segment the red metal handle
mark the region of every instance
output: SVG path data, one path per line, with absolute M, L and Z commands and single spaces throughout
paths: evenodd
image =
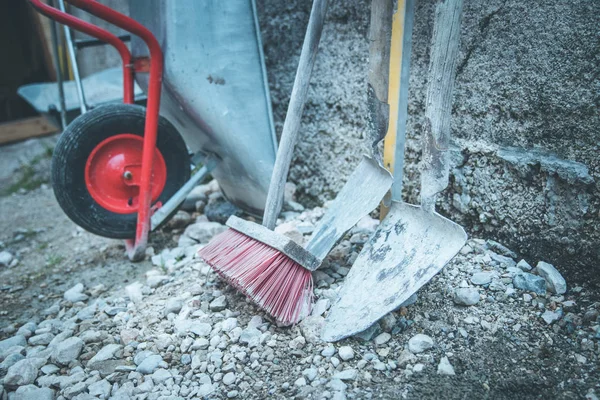
M 150 229 L 151 181 L 153 158 L 157 135 L 163 66 L 163 55 L 158 42 L 152 32 L 136 21 L 98 2 L 91 0 L 66 0 L 71 4 L 121 28 L 141 38 L 147 44 L 150 54 L 150 65 L 146 115 L 142 156 L 142 163 L 136 234 L 135 243 L 128 242 L 129 258 L 138 259 L 143 257 Z
M 44 15 L 58 22 L 85 33 L 95 38 L 103 41 L 114 47 L 119 53 L 122 60 L 123 67 L 124 103 L 131 104 L 134 102 L 134 91 L 133 68 L 132 56 L 127 46 L 115 35 L 106 30 L 66 13 L 64 13 L 59 10 L 44 3 L 40 0 L 28 0 L 35 9 Z

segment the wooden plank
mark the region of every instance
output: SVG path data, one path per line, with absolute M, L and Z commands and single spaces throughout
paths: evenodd
M 43 116 L 36 116 L 38 117 L 33 117 L 0 124 L 0 145 L 12 142 L 19 141 L 34 137 L 46 135 L 58 132 L 59 128 Z
M 50 19 L 36 11 L 33 7 L 29 7 L 30 9 L 31 22 L 35 29 L 39 38 L 43 51 L 45 66 L 49 76 L 52 81 L 56 81 L 56 72 L 52 47 L 52 36 L 51 31 L 52 27 Z M 43 2 L 47 4 L 47 1 Z

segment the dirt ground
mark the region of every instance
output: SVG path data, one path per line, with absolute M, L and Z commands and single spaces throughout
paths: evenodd
M 1 325 L 24 323 L 62 297 L 63 292 L 78 283 L 83 283 L 87 288 L 102 284 L 109 290 L 124 286 L 143 275 L 151 265 L 148 261 L 132 263 L 127 259 L 123 242 L 95 236 L 83 230 L 70 221 L 58 206 L 51 188 L 44 184 L 40 187 L 25 194 L 16 194 L 0 197 L 0 250 L 10 251 L 18 261 L 17 267 L 0 269 L 0 302 L 2 306 Z M 152 236 L 151 245 L 160 250 L 170 238 L 159 233 Z
M 345 398 L 426 399 L 595 399 L 600 389 L 600 317 L 600 297 L 596 288 L 585 282 L 567 281 L 568 293 L 539 295 L 512 287 L 517 256 L 499 256 L 498 252 L 512 255 L 509 249 L 498 248 L 484 237 L 470 242 L 450 264 L 418 293 L 418 302 L 390 313 L 368 340 L 353 337 L 336 343 L 333 355 L 322 356 L 330 346 L 314 338 L 314 325 L 322 323 L 326 310 L 293 328 L 281 327 L 229 286 L 195 256 L 197 248 L 207 242 L 214 232 L 194 241 L 179 231 L 162 231 L 152 234 L 150 253 L 167 257 L 158 262 L 150 257 L 139 263 L 128 262 L 122 241 L 101 238 L 85 232 L 66 217 L 57 204 L 43 168 L 39 168 L 26 187 L 0 197 L 0 251 L 9 251 L 17 261 L 10 267 L 0 267 L 0 340 L 11 337 L 25 323 L 42 325 L 45 321 L 65 328 L 93 306 L 98 310 L 74 325 L 76 334 L 84 338 L 91 327 L 107 334 L 103 343 L 87 343 L 81 357 L 51 376 L 39 375 L 35 385 L 51 388 L 66 397 L 73 395 L 60 379 L 71 379 L 70 371 L 85 367 L 83 392 L 71 398 L 88 400 L 87 383 L 100 379 L 87 360 L 130 330 L 139 331 L 138 343 L 121 340 L 122 350 L 107 361 L 126 369 L 102 377 L 115 398 L 155 399 L 161 393 L 170 393 L 168 398 L 256 398 L 341 399 Z M 333 300 L 355 253 L 360 251 L 362 243 L 352 231 L 331 255 L 328 264 L 314 275 L 316 298 Z M 158 382 L 154 376 L 131 372 L 134 356 L 149 348 L 164 359 L 163 373 L 182 378 L 181 389 Z M 213 327 L 209 349 L 185 350 L 193 339 L 177 333 L 177 322 L 191 312 Z M 251 325 L 258 318 L 262 342 L 253 348 L 247 345 L 254 363 L 238 357 L 243 346 L 239 335 L 258 331 Z M 290 224 L 315 224 L 323 213 L 317 209 L 288 214 Z M 419 334 L 429 335 L 434 344 L 428 351 L 410 355 L 409 340 Z M 65 291 L 82 282 L 90 302 L 71 303 L 62 299 Z M 472 288 L 480 299 L 472 306 L 457 305 L 453 295 L 458 288 Z M 141 302 L 132 303 L 125 288 L 136 281 L 145 296 Z M 154 378 L 155 390 L 127 397 L 122 390 L 136 389 Z M 439 374 L 437 367 L 446 356 L 456 375 Z M 222 383 L 221 365 L 236 374 L 234 385 Z M 215 313 L 210 306 L 217 297 L 226 298 L 227 310 Z M 483 272 L 494 277 L 491 284 L 473 284 L 474 275 Z M 225 319 L 239 325 L 237 334 L 220 332 Z M 164 311 L 174 300 L 184 307 L 177 317 Z M 354 358 L 340 360 L 342 347 L 352 347 Z M 100 309 L 108 303 L 123 311 L 114 315 Z M 335 377 L 352 370 L 356 376 L 346 381 Z M 201 231 L 207 223 L 200 218 L 191 228 Z M 158 274 L 166 278 L 158 285 L 149 282 Z M 558 318 L 550 323 L 544 320 L 545 312 Z M 3 394 L 16 388 L 5 383 Z M 294 347 L 302 336 L 303 347 Z M 383 336 L 388 335 L 384 343 L 376 342 Z M 534 267 L 538 260 L 528 260 Z

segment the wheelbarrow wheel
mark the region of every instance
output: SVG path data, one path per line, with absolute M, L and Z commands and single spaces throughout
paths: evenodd
M 54 193 L 61 208 L 73 222 L 92 233 L 109 238 L 124 239 L 134 238 L 136 233 L 139 182 L 146 109 L 140 106 L 125 104 L 115 104 L 98 107 L 76 118 L 63 132 L 55 147 L 52 163 L 52 181 Z M 165 203 L 190 178 L 190 161 L 185 142 L 171 123 L 161 116 L 159 120 L 156 149 L 154 154 L 152 180 L 152 204 Z

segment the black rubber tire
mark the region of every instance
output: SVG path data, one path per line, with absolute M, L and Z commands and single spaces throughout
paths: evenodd
M 146 110 L 143 106 L 124 104 L 112 104 L 98 107 L 76 118 L 64 131 L 57 142 L 52 158 L 52 183 L 55 196 L 61 208 L 73 222 L 90 232 L 100 236 L 118 239 L 127 239 L 134 238 L 136 233 L 137 213 L 125 214 L 114 213 L 102 207 L 92 198 L 87 189 L 84 176 L 86 162 L 93 149 L 102 141 L 114 135 L 128 133 L 143 136 Z M 164 204 L 190 177 L 190 160 L 185 142 L 171 123 L 162 116 L 159 120 L 157 140 L 157 147 L 164 158 L 167 170 L 166 184 L 158 199 Z

